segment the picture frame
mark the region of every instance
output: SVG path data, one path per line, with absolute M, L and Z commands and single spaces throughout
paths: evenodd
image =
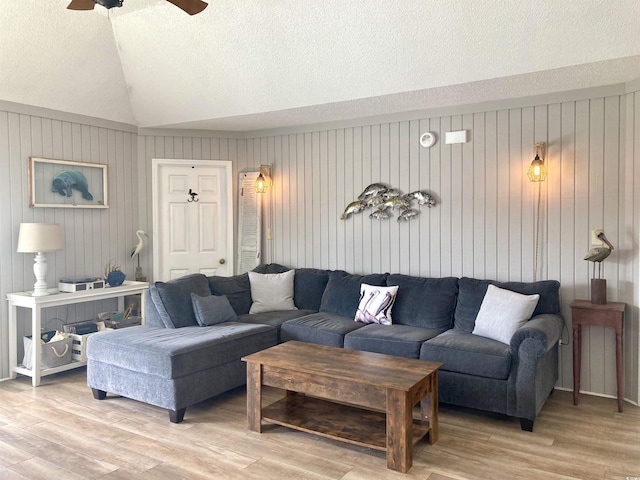
M 30 157 L 28 170 L 29 176 L 29 207 L 82 208 L 94 208 L 101 209 L 108 208 L 108 188 L 107 165 L 101 164 L 34 157 Z

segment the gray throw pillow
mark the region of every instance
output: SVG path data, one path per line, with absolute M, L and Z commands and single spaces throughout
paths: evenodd
M 251 294 L 253 303 L 249 311 L 250 314 L 274 311 L 297 310 L 293 299 L 295 270 L 290 270 L 286 272 L 277 274 L 261 274 L 254 272 L 248 272 L 251 288 Z
M 508 345 L 514 333 L 530 319 L 540 298 L 540 294 L 524 295 L 508 290 L 499 288 L 493 285 L 489 285 L 476 319 L 473 334 L 496 340 Z
M 191 296 L 195 318 L 200 326 L 210 326 L 225 322 L 232 322 L 237 320 L 237 316 L 226 296 L 221 296 L 211 295 L 203 297 L 192 293 Z

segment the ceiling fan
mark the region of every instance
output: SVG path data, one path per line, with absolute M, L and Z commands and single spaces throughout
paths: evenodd
M 67 8 L 73 10 L 93 10 L 96 3 L 108 9 L 116 7 L 123 7 L 123 0 L 72 0 Z M 190 15 L 194 15 L 199 13 L 207 7 L 207 3 L 201 0 L 166 0 L 181 9 Z

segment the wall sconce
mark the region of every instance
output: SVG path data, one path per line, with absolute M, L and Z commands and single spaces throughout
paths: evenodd
M 255 189 L 256 193 L 266 193 L 267 189 L 271 184 L 272 170 L 272 165 L 271 164 L 267 165 L 260 165 L 259 175 L 258 176 L 255 183 Z
M 546 180 L 547 176 L 547 170 L 543 160 L 544 158 L 544 142 L 540 142 L 535 144 L 535 157 L 530 166 L 528 170 L 527 174 L 531 182 L 542 182 Z
M 17 251 L 19 253 L 35 253 L 35 256 L 33 269 L 36 280 L 32 296 L 43 296 L 51 294 L 47 289 L 46 277 L 47 269 L 46 252 L 58 251 L 62 249 L 62 231 L 60 225 L 56 224 L 32 223 L 21 223 L 19 233 Z
M 540 243 L 540 221 L 541 199 L 541 183 L 545 181 L 547 177 L 547 170 L 543 160 L 544 158 L 544 142 L 540 142 L 534 144 L 535 152 L 535 157 L 530 166 L 527 173 L 530 181 L 538 184 L 537 197 L 535 205 L 535 216 L 536 220 L 535 227 L 534 252 L 533 281 L 537 281 L 538 266 Z

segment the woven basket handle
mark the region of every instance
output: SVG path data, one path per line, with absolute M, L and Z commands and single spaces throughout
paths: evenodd
M 55 348 L 56 347 L 52 346 L 51 347 L 55 355 L 59 358 L 63 357 L 68 351 L 69 346 L 70 345 L 66 344 L 65 345 L 64 351 L 60 354 L 59 355 Z

